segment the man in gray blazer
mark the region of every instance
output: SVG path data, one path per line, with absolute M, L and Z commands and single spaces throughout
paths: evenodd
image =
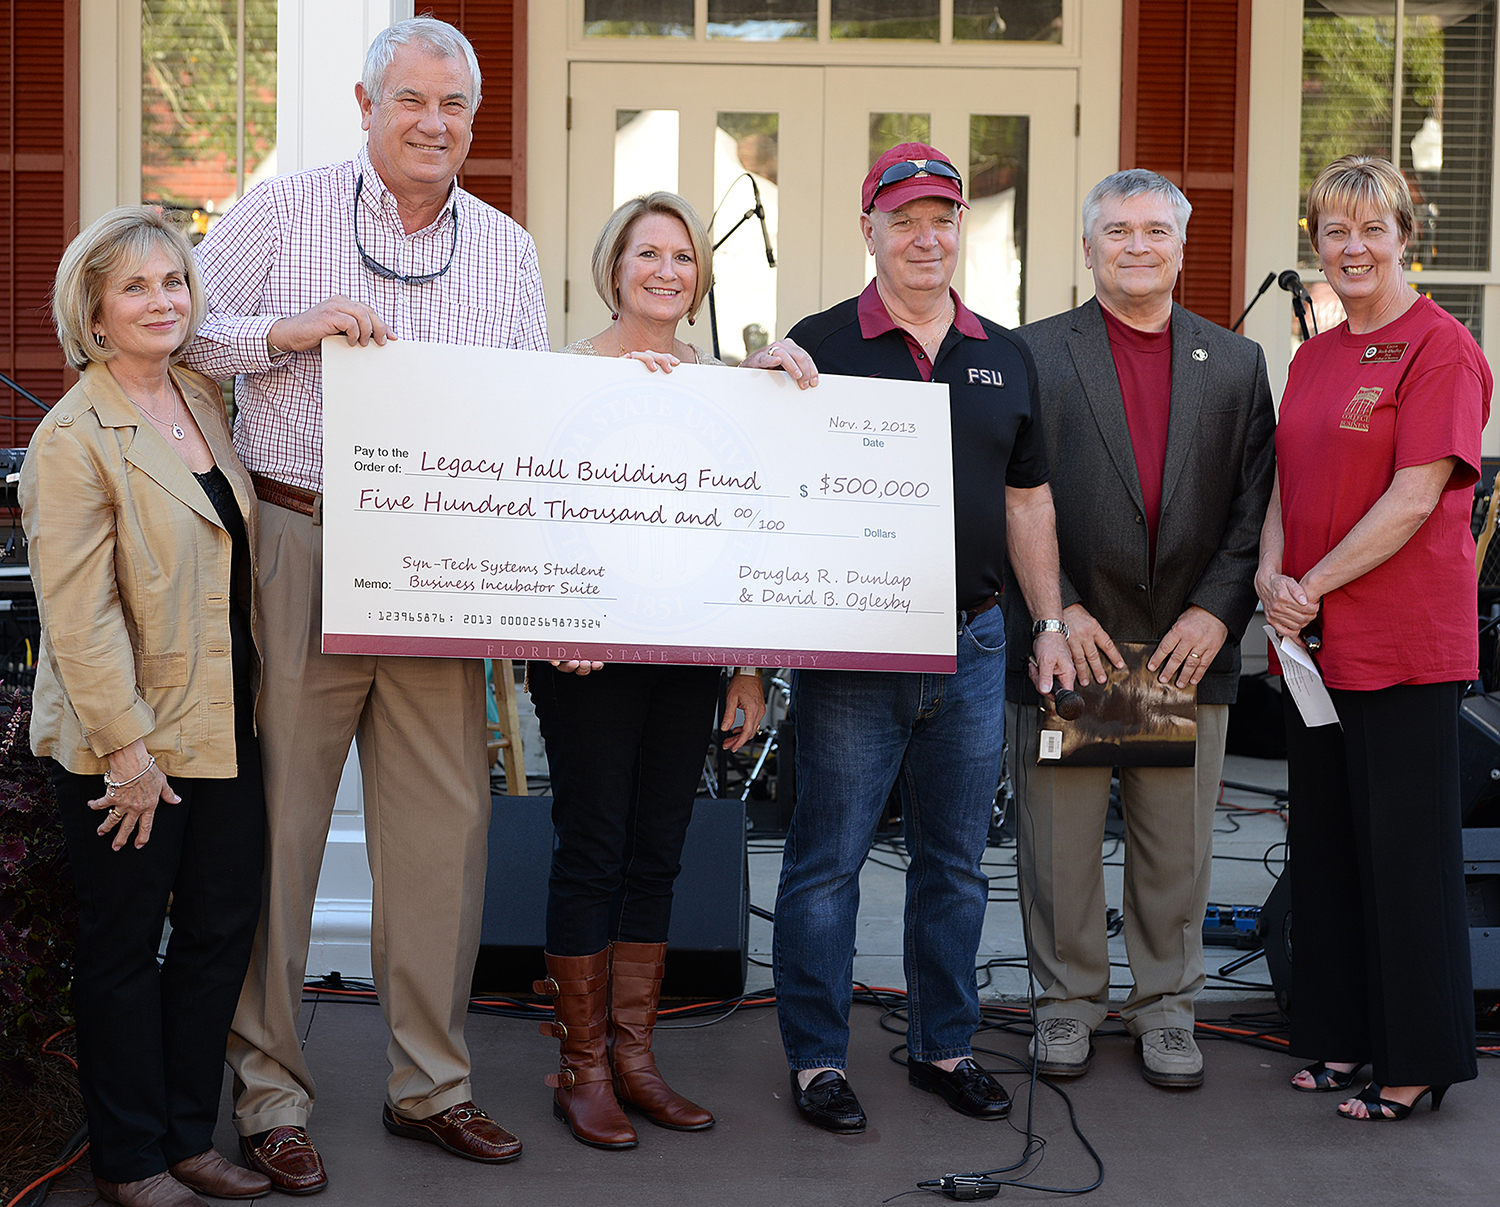
M 1253 612 L 1257 540 L 1274 479 L 1273 409 L 1261 347 L 1174 305 L 1171 294 L 1181 268 L 1190 204 L 1174 184 L 1153 172 L 1133 168 L 1096 184 L 1083 205 L 1083 249 L 1095 282 L 1095 298 L 1076 309 L 1019 329 L 1035 358 L 1057 518 L 1064 622 L 1079 682 L 1104 682 L 1108 666 L 1122 667 L 1117 641 L 1155 644 L 1147 666 L 1163 682 L 1197 686 L 1197 748 L 1194 768 L 1121 768 L 1126 834 L 1123 916 L 1133 987 L 1120 1012 L 1153 1085 L 1189 1088 L 1203 1083 L 1202 1057 L 1193 1038 L 1195 996 L 1204 984 L 1202 927 L 1209 890 L 1212 826 L 1223 760 L 1228 708 L 1236 695 L 1242 635 Z M 1047 1076 L 1081 1076 L 1092 1057 L 1091 1034 L 1108 1014 L 1109 967 L 1101 847 L 1111 785 L 1111 770 L 1038 765 L 1038 699 L 1024 672 L 1030 617 L 1017 607 L 1011 616 L 1010 708 L 1018 813 L 1021 897 L 1038 991 L 1033 1055 Z

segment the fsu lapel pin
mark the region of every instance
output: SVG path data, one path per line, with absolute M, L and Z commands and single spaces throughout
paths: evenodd
M 1196 361 L 1203 362 L 1207 360 L 1209 355 L 1208 351 L 1203 348 L 1197 348 L 1192 351 L 1192 356 Z

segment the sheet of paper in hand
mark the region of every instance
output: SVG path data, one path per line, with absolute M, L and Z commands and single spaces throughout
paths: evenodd
M 1045 701 L 1037 762 L 1060 766 L 1091 767 L 1141 766 L 1182 767 L 1194 765 L 1196 754 L 1196 687 L 1178 689 L 1174 684 L 1161 684 L 1146 664 L 1157 643 L 1118 643 L 1117 647 L 1127 666 L 1123 671 L 1110 667 L 1108 683 L 1077 686 L 1086 706 L 1077 721 L 1061 720 L 1050 701 Z
M 626 360 L 398 341 L 359 349 L 335 339 L 324 342 L 324 652 L 952 672 L 957 663 L 951 449 L 947 386 L 822 375 L 819 387 L 803 392 L 784 374 L 682 364 L 669 375 Z

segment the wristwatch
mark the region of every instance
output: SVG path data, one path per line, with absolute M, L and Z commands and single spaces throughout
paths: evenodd
M 1069 630 L 1065 622 L 1060 619 L 1044 619 L 1033 622 L 1032 634 L 1034 639 L 1044 633 L 1051 632 L 1060 634 L 1063 638 L 1068 638 Z

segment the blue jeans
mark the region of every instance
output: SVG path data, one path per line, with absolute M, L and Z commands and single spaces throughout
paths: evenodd
M 793 682 L 798 800 L 789 828 L 775 913 L 773 959 L 781 1034 L 791 1068 L 846 1067 L 859 877 L 891 786 L 900 782 L 908 857 L 904 950 L 908 1000 L 907 1046 L 911 1057 L 927 1062 L 967 1056 L 980 1016 L 975 965 L 988 898 L 988 878 L 981 867 L 1001 765 L 1004 727 L 1005 636 L 1001 609 L 995 606 L 959 632 L 956 674 L 798 671 Z

